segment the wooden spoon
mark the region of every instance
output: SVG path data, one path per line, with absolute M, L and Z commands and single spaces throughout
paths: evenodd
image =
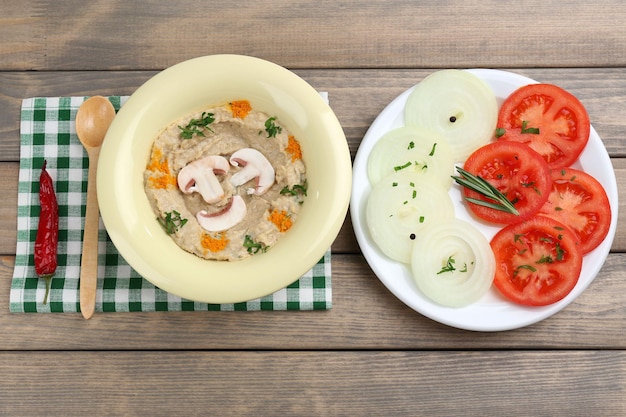
M 116 114 L 113 106 L 109 100 L 101 96 L 93 96 L 85 101 L 80 107 L 76 115 L 76 131 L 79 139 L 87 151 L 89 159 L 88 182 L 81 265 L 79 295 L 80 293 L 80 307 L 83 317 L 87 319 L 91 318 L 95 310 L 98 264 L 98 246 L 99 212 L 96 187 L 96 181 L 97 165 L 101 146 L 108 128 Z

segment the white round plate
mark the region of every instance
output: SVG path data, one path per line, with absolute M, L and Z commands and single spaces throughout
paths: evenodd
M 443 324 L 467 330 L 482 331 L 500 331 L 520 328 L 540 321 L 551 316 L 564 308 L 581 294 L 593 280 L 606 260 L 615 234 L 617 222 L 618 198 L 616 179 L 609 156 L 599 136 L 592 126 L 588 144 L 574 166 L 591 174 L 604 186 L 611 204 L 612 220 L 608 236 L 596 249 L 585 256 L 579 281 L 571 293 L 559 302 L 543 307 L 526 307 L 509 302 L 493 287 L 481 300 L 462 308 L 447 308 L 432 302 L 419 291 L 411 276 L 410 268 L 386 257 L 372 240 L 365 222 L 365 206 L 371 188 L 367 176 L 367 160 L 374 145 L 383 134 L 393 129 L 404 125 L 404 107 L 408 96 L 414 88 L 410 88 L 395 99 L 382 111 L 369 128 L 357 152 L 353 166 L 353 188 L 350 211 L 357 240 L 370 267 L 386 287 L 405 304 L 421 314 Z M 505 71 L 485 69 L 472 69 L 468 71 L 478 76 L 490 85 L 498 100 L 498 105 L 518 87 L 537 82 L 529 78 Z M 472 223 L 490 240 L 500 227 L 479 222 L 469 214 L 462 201 L 459 187 L 454 184 L 450 192 L 455 205 L 457 217 Z
M 351 159 L 344 133 L 334 113 L 316 90 L 294 73 L 276 64 L 256 58 L 238 55 L 212 55 L 189 60 L 166 69 L 143 84 L 120 109 L 107 134 L 100 155 L 97 180 L 98 198 L 103 221 L 111 240 L 125 260 L 142 276 L 163 290 L 191 300 L 209 303 L 234 303 L 258 298 L 274 292 L 294 282 L 318 262 L 336 238 L 347 213 L 351 186 Z M 307 197 L 297 220 L 289 231 L 268 252 L 234 262 L 204 260 L 179 248 L 158 223 L 144 191 L 143 176 L 154 139 L 161 130 L 172 122 L 199 109 L 247 98 L 254 109 L 276 116 L 300 142 L 307 171 L 308 188 Z

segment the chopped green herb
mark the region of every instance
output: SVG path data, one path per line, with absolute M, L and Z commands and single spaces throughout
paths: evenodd
M 539 134 L 540 132 L 539 128 L 537 128 L 527 127 L 529 122 L 527 121 L 522 121 L 522 125 L 521 132 L 523 134 Z
M 275 124 L 276 117 L 271 117 L 265 121 L 265 130 L 267 133 L 267 138 L 276 137 L 276 135 L 282 132 L 282 127 Z
M 290 188 L 286 184 L 280 191 L 280 195 L 290 195 L 296 197 L 306 197 L 307 195 L 308 184 L 306 179 L 303 184 L 295 184 Z M 301 199 L 299 203 L 302 203 Z
M 178 127 L 181 131 L 180 135 L 182 139 L 191 139 L 195 135 L 205 137 L 204 129 L 214 132 L 207 126 L 215 121 L 214 114 L 212 113 L 202 112 L 200 118 L 196 119 L 191 119 L 185 127 L 178 125 Z
M 434 143 L 431 150 L 429 154 L 429 156 L 434 156 L 436 147 L 437 145 L 437 143 Z
M 424 223 L 425 219 L 425 218 L 424 216 L 420 216 L 419 219 L 419 223 Z
M 525 269 L 530 271 L 532 272 L 536 272 L 536 268 L 530 265 L 520 265 L 515 268 L 514 275 L 515 276 L 518 274 L 521 269 Z
M 393 182 L 392 185 L 393 187 L 397 187 L 398 185 L 398 183 L 397 182 Z
M 540 259 L 536 262 L 537 264 L 552 263 L 553 263 L 553 260 L 551 256 L 547 255 L 542 255 Z
M 409 150 L 414 148 L 415 147 L 415 143 L 412 141 L 410 141 L 407 149 L 409 149 Z
M 506 132 L 506 129 L 502 128 L 496 128 L 495 133 L 495 137 L 498 138 L 502 137 Z
M 449 256 L 446 262 L 446 263 L 438 273 L 437 271 L 437 275 L 447 272 L 451 272 L 455 270 L 456 268 L 454 267 L 455 259 L 454 260 L 453 256 Z
M 165 213 L 165 218 L 157 217 L 157 220 L 164 229 L 168 234 L 173 234 L 177 231 L 187 223 L 188 219 L 182 218 L 178 211 L 173 210 L 173 211 Z
M 561 211 L 564 209 L 562 208 L 557 206 L 556 208 L 555 206 L 555 211 Z
M 399 171 L 410 166 L 411 166 L 412 163 L 409 161 L 403 165 L 397 166 L 394 167 L 394 171 Z
M 556 248 L 556 260 L 558 261 L 562 261 L 564 257 L 564 251 L 557 243 Z
M 415 190 L 414 189 L 412 193 L 412 197 L 414 200 L 417 196 L 417 191 Z
M 255 242 L 250 235 L 246 235 L 244 239 L 244 241 L 243 246 L 247 249 L 248 253 L 253 254 L 266 252 L 269 247 L 263 243 L 261 242 Z

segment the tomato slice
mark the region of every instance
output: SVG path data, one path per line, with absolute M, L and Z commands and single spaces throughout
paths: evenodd
M 547 201 L 541 209 L 541 213 L 561 222 L 570 228 L 578 238 L 581 251 L 585 254 L 596 248 L 604 239 L 608 233 L 611 221 L 611 211 L 609 199 L 602 185 L 592 176 L 582 171 L 570 167 L 552 171 L 552 190 Z
M 551 185 L 550 170 L 547 164 L 540 155 L 525 145 L 517 142 L 505 141 L 497 141 L 481 147 L 468 157 L 464 165 L 465 170 L 486 180 L 501 192 L 513 203 L 520 215 L 517 215 L 469 202 L 469 207 L 475 215 L 489 222 L 504 224 L 515 223 L 529 218 L 536 214 L 546 201 L 549 195 Z M 493 201 L 475 191 L 464 187 L 463 192 L 466 198 L 478 199 L 489 202 Z
M 500 109 L 497 123 L 496 134 L 501 140 L 510 140 L 526 143 L 544 157 L 552 169 L 557 169 L 571 165 L 578 157 L 588 142 L 590 131 L 590 123 L 588 114 L 582 103 L 572 94 L 557 86 L 550 84 L 531 84 L 519 88 L 506 98 Z
M 552 304 L 564 298 L 576 286 L 582 266 L 583 255 L 577 244 L 577 237 L 563 224 L 549 217 L 538 215 L 527 221 L 506 226 L 493 237 L 491 244 L 496 260 L 495 287 L 507 298 L 516 303 L 532 306 L 540 306 Z

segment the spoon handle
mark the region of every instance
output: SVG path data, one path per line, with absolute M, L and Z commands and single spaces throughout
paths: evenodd
M 98 268 L 98 244 L 99 212 L 96 188 L 96 176 L 98 159 L 100 147 L 92 148 L 88 151 L 89 159 L 88 182 L 87 190 L 86 211 L 84 227 L 79 289 L 81 313 L 85 319 L 90 319 L 94 313 L 95 307 L 97 282 Z

